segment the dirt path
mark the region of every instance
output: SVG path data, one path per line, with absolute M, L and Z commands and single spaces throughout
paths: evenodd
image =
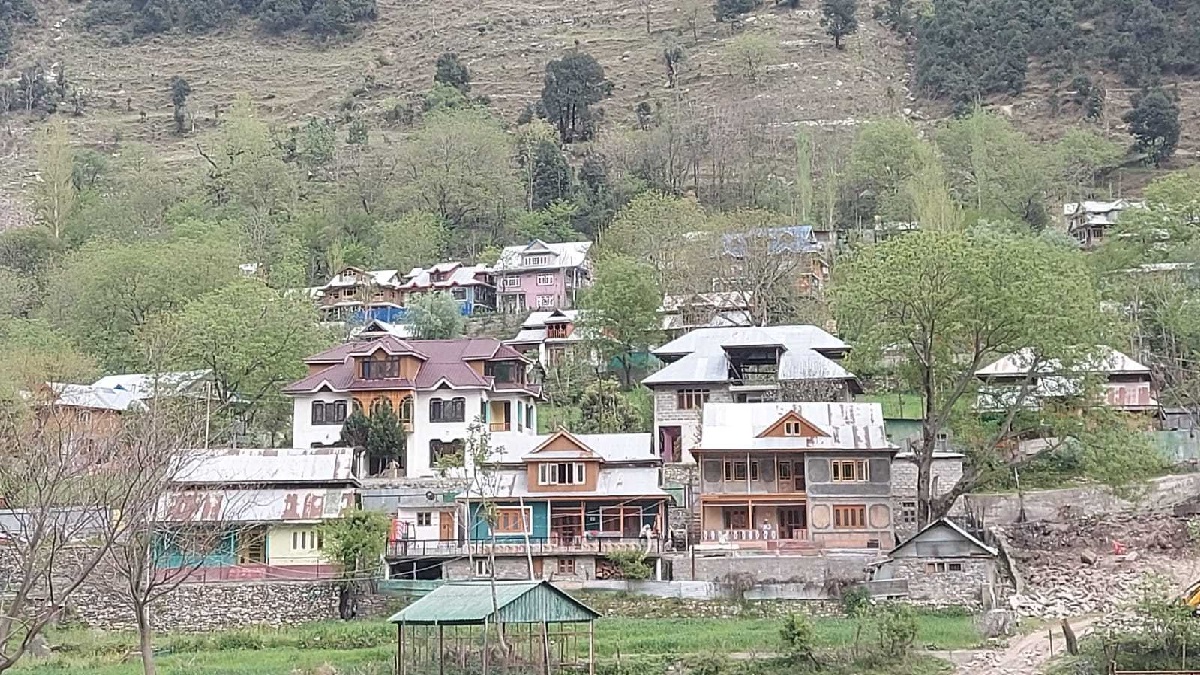
M 935 654 L 956 664 L 956 675 L 1038 675 L 1047 661 L 1065 651 L 1065 641 L 1061 627 L 1053 623 L 1053 652 L 1048 634 L 1051 627 L 1042 628 L 1023 636 L 1014 637 L 1006 648 L 997 650 L 981 650 L 948 653 L 940 652 Z M 1071 621 L 1071 625 L 1078 638 L 1082 639 L 1097 618 L 1091 617 Z

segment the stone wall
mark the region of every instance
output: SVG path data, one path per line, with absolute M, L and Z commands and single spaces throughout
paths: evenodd
M 987 525 L 1005 525 L 1019 522 L 1023 500 L 1026 521 L 1064 521 L 1089 514 L 1165 510 L 1169 510 L 1200 493 L 1200 474 L 1183 474 L 1156 478 L 1147 482 L 1145 489 L 1130 499 L 1119 497 L 1103 486 L 1034 491 L 1025 492 L 1023 499 L 1014 493 L 965 495 L 956 502 L 951 513 L 961 515 L 969 513 L 979 518 Z
M 932 558 L 897 558 L 892 562 L 894 578 L 907 580 L 909 593 L 908 600 L 913 603 L 946 606 L 959 606 L 980 607 L 995 587 L 995 562 L 991 560 Z M 940 565 L 954 563 L 962 566 L 962 571 L 931 572 L 927 566 L 931 563 Z
M 715 582 L 728 574 L 750 574 L 758 582 L 815 584 L 823 587 L 854 581 L 864 581 L 868 578 L 866 566 L 881 559 L 879 555 L 868 554 L 858 555 L 754 555 L 698 556 L 693 559 L 687 555 L 671 556 L 674 578 L 678 580 L 703 581 Z
M 167 632 L 202 632 L 225 628 L 262 625 L 269 626 L 297 625 L 308 622 L 338 618 L 338 593 L 335 585 L 328 582 L 226 582 L 182 585 L 153 605 L 152 616 L 156 630 Z M 91 628 L 110 630 L 135 630 L 136 626 L 131 611 L 113 594 L 99 589 L 83 587 L 72 596 L 68 604 L 67 619 Z

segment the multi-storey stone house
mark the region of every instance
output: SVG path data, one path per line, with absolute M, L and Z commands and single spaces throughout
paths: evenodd
M 517 313 L 535 309 L 570 308 L 574 306 L 579 290 L 591 285 L 591 262 L 589 258 L 591 243 L 586 241 L 549 244 L 535 239 L 529 245 L 505 247 L 493 268 L 496 276 L 499 311 Z
M 387 406 L 398 416 L 408 434 L 401 469 L 409 476 L 433 476 L 442 457 L 462 453 L 473 422 L 480 421 L 493 435 L 495 443 L 518 442 L 518 437 L 535 435 L 537 424 L 536 402 L 540 399 L 540 386 L 526 382 L 527 360 L 518 352 L 492 338 L 444 340 L 404 340 L 388 334 L 338 345 L 306 359 L 309 375 L 283 389 L 293 400 L 293 445 L 303 448 L 338 445 L 346 417 L 355 409 L 369 415 Z M 371 466 L 371 473 L 378 473 L 386 467 Z
M 655 449 L 666 462 L 692 462 L 691 450 L 701 441 L 701 412 L 708 403 L 745 403 L 779 401 L 848 401 L 861 388 L 854 376 L 838 363 L 851 349 L 846 343 L 815 326 L 795 325 L 791 326 L 706 328 L 692 331 L 654 350 L 653 354 L 667 365 L 641 382 L 654 392 Z
M 876 403 L 823 402 L 795 403 L 775 402 L 747 404 L 711 403 L 704 409 L 702 443 L 691 450 L 699 464 L 699 514 L 703 548 L 802 551 L 806 549 L 889 549 L 895 544 L 891 468 L 897 448 L 886 439 L 881 407 Z

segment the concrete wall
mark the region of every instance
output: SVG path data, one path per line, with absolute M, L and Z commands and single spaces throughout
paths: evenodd
M 328 445 L 337 443 L 340 438 L 343 424 L 331 424 L 313 425 L 311 407 L 313 402 L 318 401 L 329 402 L 344 401 L 347 405 L 347 415 L 353 410 L 349 396 L 341 395 L 329 392 L 323 392 L 319 394 L 304 395 L 295 397 L 293 401 L 293 432 L 292 443 L 295 448 L 310 448 L 315 444 Z
M 709 402 L 733 402 L 727 385 L 721 384 L 688 386 L 663 385 L 654 387 L 654 416 L 655 420 L 654 439 L 655 447 L 660 454 L 662 449 L 658 447 L 661 427 L 679 426 L 681 430 L 682 463 L 696 462 L 689 450 L 700 443 L 702 408 L 680 410 L 677 405 L 677 393 L 678 389 L 697 388 L 706 388 L 710 390 Z
M 327 560 L 322 557 L 321 552 L 313 543 L 317 530 L 317 525 L 302 525 L 298 526 L 276 526 L 269 528 L 267 536 L 267 560 L 269 565 L 314 565 L 329 564 Z M 304 536 L 304 542 L 309 548 L 298 548 L 301 538 L 292 536 L 302 532 Z

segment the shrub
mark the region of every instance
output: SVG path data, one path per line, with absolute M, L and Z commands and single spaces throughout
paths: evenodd
M 880 644 L 881 651 L 888 656 L 895 658 L 905 658 L 911 651 L 916 639 L 918 624 L 915 612 L 911 606 L 898 603 L 888 603 L 878 607 L 876 611 L 876 623 Z
M 649 579 L 653 573 L 653 569 L 645 559 L 645 553 L 641 551 L 632 550 L 628 551 L 612 551 L 605 556 L 618 567 L 623 578 L 627 580 L 642 580 Z
M 806 662 L 816 665 L 817 661 L 815 654 L 816 635 L 812 621 L 808 616 L 801 614 L 790 614 L 785 620 L 781 630 L 781 638 L 785 655 L 794 663 Z
M 872 597 L 869 590 L 864 586 L 851 586 L 843 591 L 841 595 L 840 601 L 843 613 L 849 617 L 858 617 L 866 614 L 872 603 Z

